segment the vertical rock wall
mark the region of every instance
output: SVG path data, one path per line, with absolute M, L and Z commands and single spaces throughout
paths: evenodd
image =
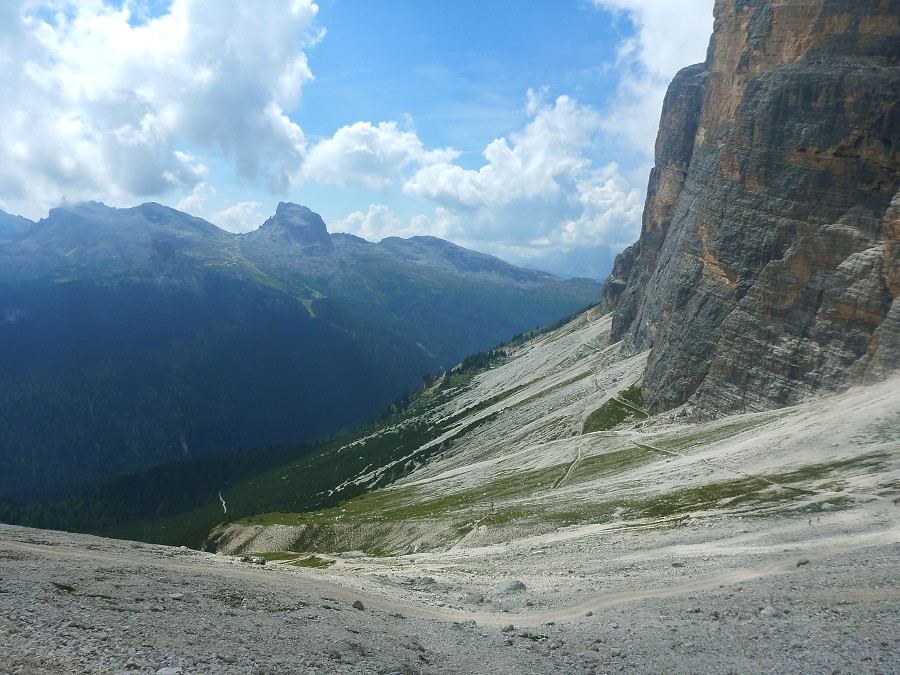
M 900 308 L 897 304 L 900 201 L 894 199 L 900 185 L 896 150 L 900 137 L 900 2 L 893 0 L 716 0 L 714 37 L 706 63 L 683 70 L 671 84 L 663 112 L 640 241 L 620 256 L 606 290 L 606 302 L 615 307 L 614 335 L 632 349 L 651 349 L 643 390 L 654 411 L 665 410 L 692 399 L 700 416 L 763 409 L 795 402 L 811 392 L 841 389 L 857 381 L 877 379 L 900 365 Z

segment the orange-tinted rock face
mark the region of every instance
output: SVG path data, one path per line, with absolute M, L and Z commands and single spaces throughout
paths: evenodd
M 900 139 L 900 3 L 874 0 L 716 0 L 714 38 L 706 64 L 683 70 L 672 84 L 663 114 L 641 238 L 618 262 L 614 274 L 620 281 L 608 286 L 607 302 L 617 307 L 613 332 L 631 348 L 652 348 L 643 390 L 655 410 L 665 410 L 691 398 L 701 416 L 793 403 L 812 391 L 841 389 L 858 380 L 875 379 L 900 366 L 900 304 L 894 301 L 900 289 L 900 196 L 890 204 L 900 185 L 896 146 Z

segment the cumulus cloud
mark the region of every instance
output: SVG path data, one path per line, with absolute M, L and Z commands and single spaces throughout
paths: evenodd
M 348 232 L 372 241 L 377 241 L 387 236 L 410 236 L 421 232 L 410 232 L 410 228 L 403 226 L 400 220 L 391 210 L 388 206 L 381 204 L 371 204 L 367 212 L 357 211 L 350 214 L 343 219 L 332 224 L 332 229 L 343 232 Z
M 268 217 L 261 212 L 262 203 L 257 201 L 238 202 L 232 206 L 217 212 L 211 218 L 212 222 L 225 230 L 236 233 L 248 232 L 257 229 Z
M 339 128 L 332 138 L 321 141 L 310 150 L 304 166 L 304 176 L 317 182 L 338 185 L 344 187 L 357 187 L 376 190 L 384 190 L 402 181 L 404 169 L 413 164 L 424 165 L 451 161 L 459 155 L 453 149 L 426 150 L 415 132 L 400 130 L 396 122 L 381 122 L 377 126 L 365 121 Z
M 437 162 L 418 171 L 404 186 L 404 191 L 413 196 L 434 201 L 446 207 L 461 208 L 475 208 L 487 205 L 503 205 L 525 199 L 556 199 L 566 190 L 591 162 L 583 154 L 599 126 L 600 118 L 593 109 L 580 105 L 568 96 L 559 96 L 552 106 L 548 105 L 534 91 L 529 91 L 526 111 L 534 117 L 523 130 L 492 141 L 483 152 L 486 163 L 479 171 L 468 170 L 446 162 Z
M 621 174 L 617 164 L 612 163 L 594 172 L 586 179 L 578 183 L 577 192 L 581 209 L 576 218 L 566 220 L 559 229 L 557 237 L 562 249 L 570 249 L 580 246 L 606 246 L 614 250 L 620 250 L 637 239 L 645 192 L 630 185 Z
M 475 247 L 516 258 L 532 257 L 551 249 L 569 250 L 578 246 L 599 245 L 620 247 L 636 238 L 642 205 L 642 191 L 629 186 L 614 162 L 597 168 L 593 161 L 596 137 L 602 126 L 602 119 L 597 111 L 567 96 L 561 96 L 549 104 L 542 95 L 529 91 L 526 112 L 532 117 L 523 129 L 491 142 L 483 153 L 485 164 L 478 170 L 466 169 L 454 164 L 439 162 L 420 169 L 403 187 L 407 194 L 438 203 L 439 207 L 427 225 L 436 232 Z M 416 226 L 426 226 L 420 219 Z
M 26 201 L 39 211 L 58 202 L 62 195 L 72 199 L 98 198 L 114 202 L 163 193 L 172 188 L 188 190 L 206 180 L 208 168 L 192 151 L 218 151 L 232 161 L 238 175 L 276 189 L 286 188 L 299 170 L 306 150 L 303 132 L 284 112 L 298 102 L 303 84 L 312 79 L 303 50 L 319 39 L 315 27 L 316 6 L 309 0 L 250 2 L 238 0 L 173 0 L 165 12 L 151 18 L 133 2 L 109 4 L 100 0 L 8 0 L 0 13 L 0 85 L 5 93 L 0 103 L 0 192 L 11 201 Z
M 202 215 L 205 203 L 216 194 L 215 188 L 205 182 L 194 185 L 191 193 L 183 198 L 173 206 L 174 208 L 195 215 Z

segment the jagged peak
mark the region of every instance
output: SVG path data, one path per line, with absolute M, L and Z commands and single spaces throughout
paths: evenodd
M 276 209 L 276 213 L 264 222 L 260 229 L 284 229 L 298 244 L 320 246 L 331 249 L 333 245 L 325 223 L 319 214 L 314 212 L 306 206 L 288 202 L 280 202 Z

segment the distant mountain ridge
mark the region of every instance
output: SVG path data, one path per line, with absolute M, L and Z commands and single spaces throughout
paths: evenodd
M 0 499 L 52 498 L 120 473 L 178 459 L 273 444 L 302 442 L 371 417 L 395 398 L 421 385 L 422 376 L 598 301 L 601 286 L 588 280 L 563 281 L 545 273 L 524 270 L 435 238 L 389 239 L 377 244 L 349 235 L 329 234 L 322 218 L 306 207 L 285 203 L 256 232 L 231 234 L 202 219 L 152 202 L 124 210 L 92 202 L 58 207 L 38 223 L 16 221 L 15 235 L 0 239 L 0 429 Z
M 22 236 L 34 223 L 30 220 L 21 216 L 12 215 L 0 210 L 0 242 Z

